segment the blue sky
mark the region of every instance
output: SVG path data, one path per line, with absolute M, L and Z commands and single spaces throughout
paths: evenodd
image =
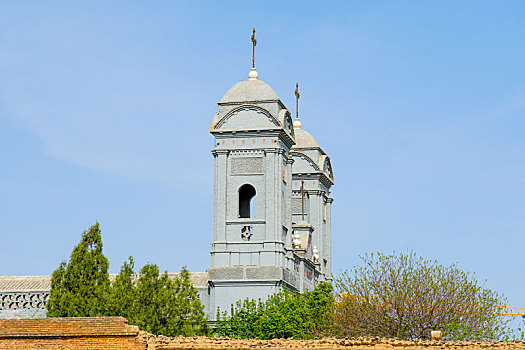
M 0 275 L 50 274 L 70 253 L 83 231 L 99 219 L 103 230 L 104 250 L 111 263 L 110 272 L 117 272 L 126 257 L 133 254 L 139 266 L 147 262 L 157 263 L 162 270 L 178 271 L 183 264 L 193 271 L 204 271 L 209 263 L 212 208 L 212 137 L 208 130 L 218 101 L 231 85 L 247 78 L 251 57 L 250 28 L 257 27 L 257 68 L 260 78 L 271 85 L 286 105 L 293 111 L 295 81 L 300 81 L 302 126 L 314 135 L 332 159 L 336 183 L 333 189 L 333 266 L 336 273 L 359 262 L 359 254 L 410 250 L 447 265 L 454 262 L 508 297 L 511 305 L 525 307 L 525 50 L 525 3 L 518 1 L 441 1 L 285 2 L 63 1 L 0 1 Z

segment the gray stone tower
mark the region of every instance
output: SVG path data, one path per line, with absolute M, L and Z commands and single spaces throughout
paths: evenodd
M 325 153 L 312 135 L 301 128 L 301 123 L 297 118 L 294 122 L 295 137 L 296 143 L 292 148 L 290 154 L 293 160 L 292 173 L 292 225 L 294 232 L 305 231 L 305 227 L 312 231 L 309 237 L 310 244 L 304 247 L 305 253 L 315 265 L 313 276 L 314 282 L 332 280 L 331 269 L 331 205 L 333 200 L 330 196 L 330 189 L 334 182 L 333 174 L 330 159 Z M 306 236 L 302 240 L 304 245 Z
M 215 138 L 214 157 L 214 195 L 213 238 L 211 246 L 211 264 L 208 270 L 209 282 L 209 297 L 208 312 L 211 319 L 215 318 L 217 308 L 227 312 L 236 301 L 248 298 L 264 300 L 270 295 L 284 288 L 301 292 L 313 289 L 317 281 L 330 280 L 330 239 L 324 236 L 330 235 L 329 188 L 333 183 L 329 161 L 317 144 L 315 151 L 300 144 L 296 151 L 293 147 L 296 143 L 296 132 L 307 133 L 293 124 L 290 113 L 271 87 L 259 79 L 254 67 L 249 75 L 249 80 L 239 82 L 229 89 L 218 103 L 218 110 L 213 119 L 210 130 Z M 307 217 L 311 223 L 297 220 L 295 208 L 292 201 L 296 199 L 298 191 L 302 201 L 309 195 Z M 300 165 L 292 167 L 295 158 L 302 165 L 305 157 L 321 166 Z M 307 189 L 298 190 L 297 183 L 304 179 Z M 310 151 L 320 153 L 309 155 Z

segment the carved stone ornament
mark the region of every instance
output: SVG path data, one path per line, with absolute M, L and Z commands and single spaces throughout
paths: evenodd
M 250 241 L 253 234 L 253 228 L 250 226 L 243 226 L 241 230 L 241 239 L 244 241 Z
M 45 304 L 49 298 L 49 292 L 5 292 L 0 294 L 0 310 L 8 310 L 31 309 L 45 309 Z
M 314 246 L 313 249 L 313 259 L 315 263 L 319 263 L 319 257 L 320 259 L 319 252 L 316 246 Z
M 296 249 L 300 249 L 302 245 L 301 237 L 298 233 L 294 233 L 292 236 L 292 242 L 295 250 Z

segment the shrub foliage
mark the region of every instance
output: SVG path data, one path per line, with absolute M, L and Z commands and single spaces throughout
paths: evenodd
M 217 332 L 220 336 L 267 339 L 276 338 L 311 338 L 325 333 L 330 325 L 330 319 L 333 301 L 333 287 L 327 283 L 320 283 L 314 290 L 303 294 L 299 294 L 284 290 L 271 296 L 265 301 L 247 299 L 231 307 L 230 313 L 218 311 L 218 327 Z
M 426 260 L 411 252 L 404 254 L 368 254 L 362 257 L 362 265 L 354 267 L 350 272 L 346 271 L 335 281 L 339 299 L 335 305 L 334 324 L 338 329 L 339 334 L 345 336 L 369 336 L 392 337 L 407 339 L 429 339 L 431 330 L 441 330 L 446 339 L 463 340 L 491 340 L 502 339 L 509 335 L 508 320 L 496 314 L 500 310 L 496 305 L 505 305 L 505 299 L 500 295 L 481 286 L 473 275 L 462 271 L 455 264 L 447 267 L 439 264 L 435 261 Z

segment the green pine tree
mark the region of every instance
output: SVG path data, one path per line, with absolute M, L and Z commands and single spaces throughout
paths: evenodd
M 179 275 L 174 281 L 176 293 L 176 297 L 175 304 L 178 310 L 177 314 L 178 334 L 190 336 L 206 334 L 208 330 L 207 325 L 206 317 L 204 312 L 204 308 L 199 299 L 197 289 L 192 285 L 190 273 L 184 265 Z
M 167 320 L 165 316 L 165 309 L 167 308 L 166 291 L 170 283 L 166 273 L 160 276 L 158 266 L 153 264 L 146 264 L 140 271 L 140 276 L 137 281 L 136 292 L 136 303 L 135 314 L 130 323 L 138 326 L 143 330 L 155 334 L 162 334 L 166 335 L 166 328 Z
M 81 240 L 78 245 L 74 247 L 68 263 L 64 260 L 52 274 L 50 297 L 46 305 L 48 317 L 71 317 L 94 316 L 103 316 L 107 314 L 107 304 L 110 287 L 108 272 L 109 262 L 102 252 L 102 245 L 101 231 L 98 222 L 87 230 L 83 232 Z
M 160 274 L 157 266 L 153 264 L 147 264 L 141 270 L 136 285 L 135 313 L 130 319 L 130 323 L 138 326 L 143 330 L 155 334 L 160 334 L 168 336 L 175 336 L 182 335 L 186 336 L 203 335 L 207 333 L 207 326 L 202 304 L 198 298 L 196 290 L 190 281 L 190 274 L 187 269 L 183 268 L 180 275 L 173 280 L 169 278 L 167 273 Z
M 133 257 L 129 256 L 128 261 L 125 261 L 119 273 L 116 277 L 115 281 L 113 281 L 110 295 L 109 306 L 109 314 L 116 316 L 122 316 L 126 318 L 131 322 L 134 317 L 135 310 L 136 290 L 135 281 L 134 262 Z

